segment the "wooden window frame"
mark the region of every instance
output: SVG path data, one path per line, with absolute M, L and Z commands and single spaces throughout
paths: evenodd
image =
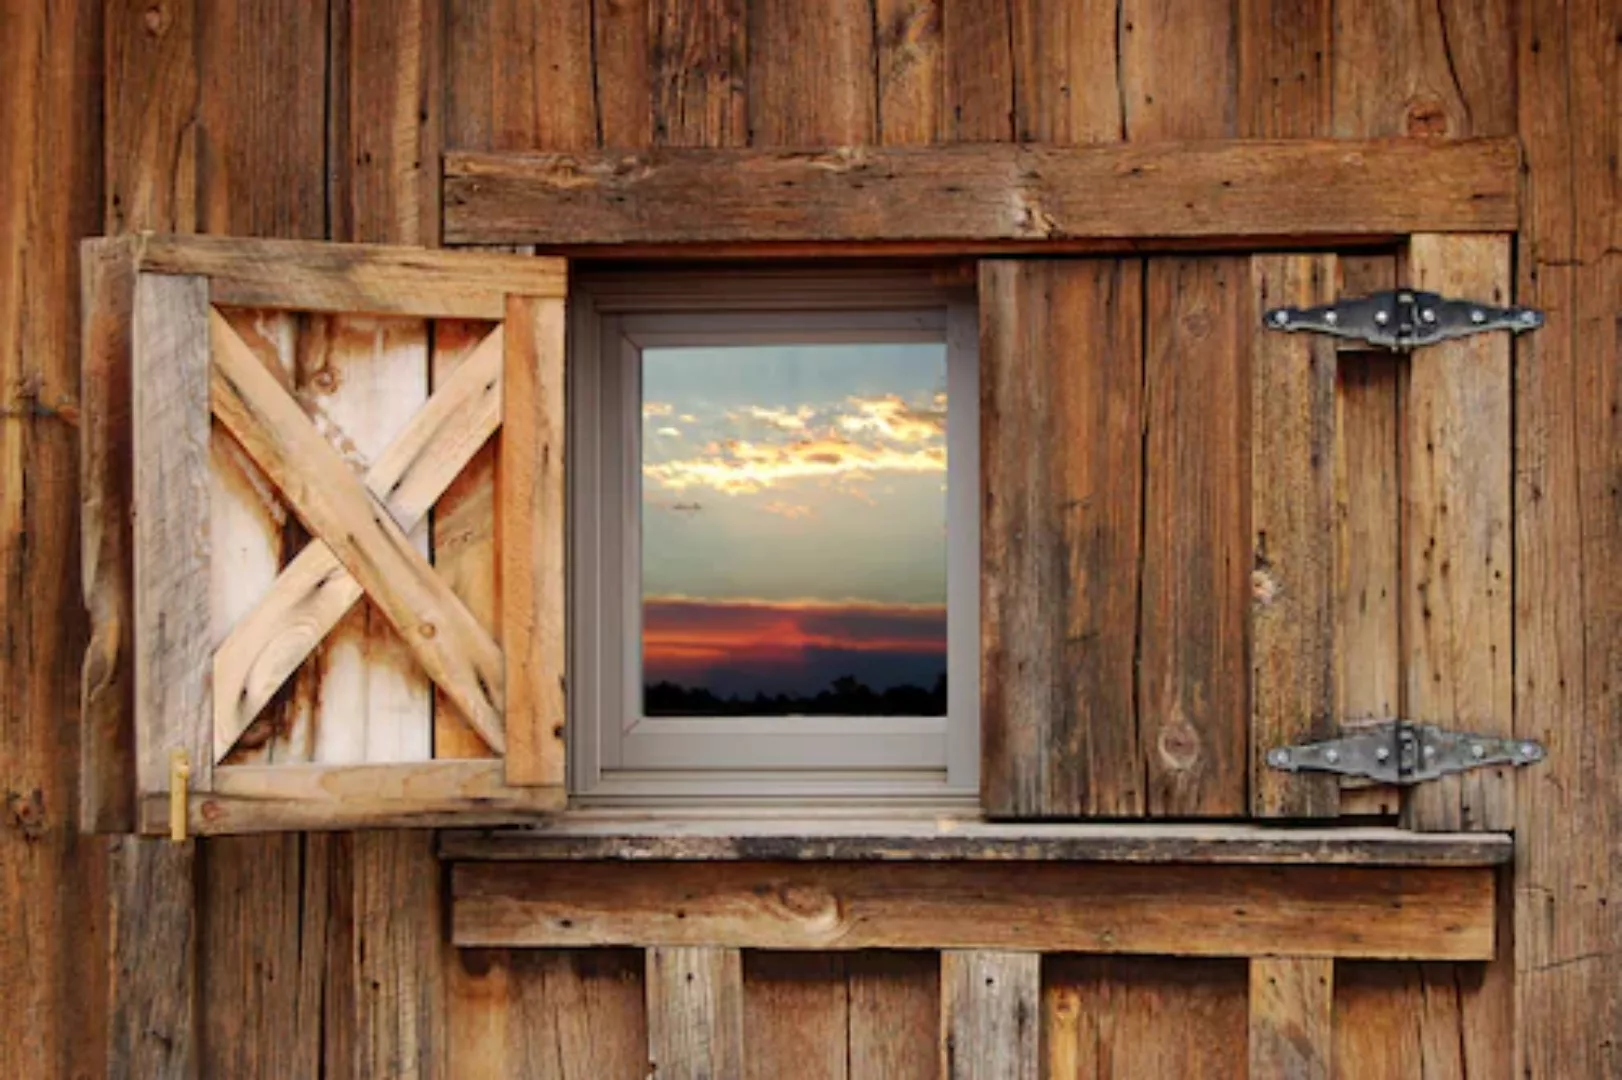
M 925 273 L 903 267 L 888 271 L 777 271 L 744 275 L 712 270 L 583 277 L 571 289 L 572 539 L 571 596 L 576 627 L 571 672 L 570 788 L 577 807 L 627 805 L 691 807 L 707 804 L 936 806 L 962 808 L 974 805 L 978 786 L 978 630 L 979 600 L 978 521 L 977 314 L 971 297 L 934 283 Z M 635 381 L 642 347 L 703 342 L 769 342 L 774 340 L 813 341 L 934 340 L 947 345 L 949 392 L 949 706 L 946 718 L 648 718 L 639 716 L 638 611 L 639 551 L 640 488 L 633 471 L 640 444 Z

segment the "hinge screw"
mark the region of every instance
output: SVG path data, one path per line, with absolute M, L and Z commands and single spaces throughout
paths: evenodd
M 1289 751 L 1283 748 L 1276 748 L 1268 753 L 1268 760 L 1270 764 L 1276 767 L 1282 767 L 1288 764 L 1289 760 Z
M 1434 310 L 1428 308 L 1422 310 L 1421 315 L 1422 320 L 1427 324 L 1436 322 L 1436 315 Z
M 1390 756 L 1390 749 L 1386 747 L 1382 746 L 1376 748 L 1375 755 L 1377 760 L 1383 762 L 1388 760 Z
M 1434 746 L 1426 745 L 1423 749 L 1423 756 L 1427 759 L 1434 759 L 1438 753 Z
M 1384 310 L 1376 311 L 1373 317 L 1376 324 L 1384 327 L 1389 321 L 1389 315 Z
M 1470 311 L 1470 319 L 1472 323 L 1478 325 L 1483 324 L 1486 320 L 1485 313 L 1478 309 Z
M 1485 757 L 1485 747 L 1481 744 L 1475 743 L 1470 746 L 1470 751 L 1472 758 L 1479 760 Z
M 1324 756 L 1326 761 L 1330 764 L 1336 764 L 1340 759 L 1340 754 L 1335 748 L 1326 749 Z
M 1523 756 L 1529 759 L 1535 760 L 1541 757 L 1542 749 L 1536 743 L 1526 742 L 1521 745 L 1521 751 Z
M 1338 323 L 1338 313 L 1332 310 L 1325 312 L 1323 317 L 1326 324 L 1333 326 Z

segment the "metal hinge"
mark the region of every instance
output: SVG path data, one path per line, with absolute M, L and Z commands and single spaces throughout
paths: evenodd
M 1455 732 L 1430 724 L 1391 720 L 1356 729 L 1334 740 L 1271 748 L 1265 757 L 1270 767 L 1285 771 L 1318 771 L 1363 777 L 1383 783 L 1408 785 L 1479 767 L 1502 765 L 1522 766 L 1537 763 L 1547 755 L 1544 747 L 1537 741 Z
M 1544 315 L 1535 309 L 1497 306 L 1463 300 L 1447 299 L 1435 293 L 1409 289 L 1398 289 L 1309 308 L 1286 307 L 1269 310 L 1263 318 L 1267 328 L 1288 332 L 1307 331 L 1360 340 L 1396 351 L 1405 351 L 1449 339 L 1498 329 L 1519 333 L 1543 326 Z

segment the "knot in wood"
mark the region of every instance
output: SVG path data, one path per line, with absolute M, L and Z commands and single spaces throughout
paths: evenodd
M 1193 767 L 1200 757 L 1200 735 L 1181 714 L 1175 716 L 1162 727 L 1157 743 L 1158 751 L 1168 768 L 1178 771 L 1185 771 Z
M 48 823 L 42 789 L 36 788 L 27 793 L 11 791 L 6 794 L 7 816 L 10 825 L 20 831 L 25 840 L 32 842 L 41 839 L 47 831 Z
M 1270 567 L 1264 567 L 1253 569 L 1251 578 L 1253 600 L 1256 605 L 1267 608 L 1276 600 L 1282 590 Z
M 780 886 L 777 893 L 778 902 L 784 911 L 803 923 L 807 924 L 806 929 L 817 931 L 831 932 L 842 924 L 843 918 L 838 897 L 828 889 L 819 886 L 790 882 Z

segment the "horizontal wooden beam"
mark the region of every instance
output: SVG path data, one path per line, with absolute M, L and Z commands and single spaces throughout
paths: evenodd
M 453 868 L 452 936 L 457 945 L 563 947 L 644 945 L 813 950 L 940 948 L 1204 956 L 1276 955 L 1449 960 L 1488 960 L 1494 951 L 1494 871 L 1488 868 L 1242 867 L 1137 866 L 1043 863 L 594 863 L 584 862 L 564 867 L 542 863 L 458 863 Z
M 969 820 L 801 820 L 592 818 L 569 815 L 513 830 L 448 832 L 440 838 L 443 857 L 462 860 L 783 861 L 1039 861 L 1245 865 L 1493 866 L 1509 862 L 1513 855 L 1513 840 L 1509 835 L 1488 833 L 1424 834 L 1387 827 L 1273 828 L 1233 824 L 1003 824 Z
M 200 835 L 384 827 L 435 827 L 506 822 L 555 813 L 565 805 L 566 795 L 562 787 L 510 787 L 506 783 L 501 759 L 442 760 L 370 765 L 293 764 L 258 766 L 217 766 L 212 773 L 213 791 L 193 794 L 189 802 L 189 830 Z M 140 808 L 140 828 L 146 834 L 168 833 L 168 796 L 145 797 Z
M 902 245 L 964 245 L 975 251 L 1050 249 L 1059 244 L 1153 239 L 1323 242 L 1350 237 L 1391 238 L 1417 232 L 1513 232 L 1517 226 L 1519 148 L 1511 139 L 1451 141 L 1393 139 L 1364 141 L 1301 140 L 1142 144 L 1067 148 L 1006 144 L 895 148 L 847 147 L 818 150 L 698 149 L 538 154 L 448 153 L 444 163 L 445 240 L 449 243 L 608 247 L 614 245 Z
M 209 278 L 209 300 L 217 305 L 329 312 L 501 321 L 507 295 L 562 297 L 566 291 L 566 265 L 561 259 L 374 245 L 180 235 L 140 234 L 84 241 L 87 257 L 110 250 L 125 252 L 138 272 L 203 276 Z

